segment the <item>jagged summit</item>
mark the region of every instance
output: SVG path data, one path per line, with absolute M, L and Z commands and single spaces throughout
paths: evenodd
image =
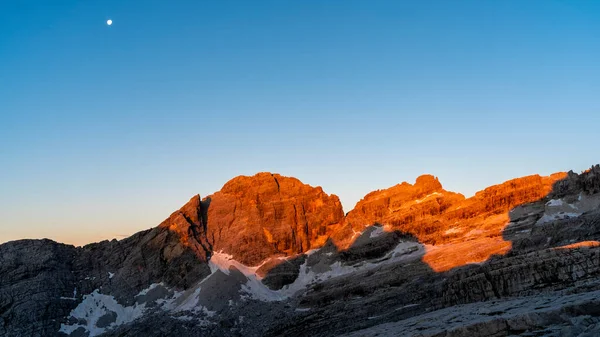
M 425 174 L 418 177 L 417 178 L 415 183 L 414 186 L 418 188 L 422 189 L 423 193 L 434 192 L 442 189 L 442 185 L 439 181 L 437 177 L 435 177 L 429 174 Z
M 389 194 L 401 194 L 408 198 L 413 198 L 438 191 L 444 190 L 441 183 L 440 183 L 438 178 L 429 174 L 424 174 L 416 178 L 414 185 L 407 182 L 403 182 L 386 189 L 373 191 L 367 194 L 361 201 L 370 199 L 373 195 L 381 196 L 383 191 Z
M 321 187 L 313 187 L 293 178 L 264 172 L 251 176 L 239 176 L 226 183 L 221 190 L 210 196 L 211 202 L 208 212 L 208 236 L 214 239 L 215 250 L 227 252 L 243 263 L 254 265 L 273 255 L 292 255 L 306 251 L 324 244 L 330 231 L 329 227 L 340 222 L 343 217 L 342 207 L 337 195 L 327 195 Z
M 208 221 L 207 214 L 209 205 L 208 201 L 202 203 L 200 195 L 195 195 L 179 210 L 172 213 L 170 217 L 160 224 L 158 228 L 166 228 L 170 231 L 178 235 L 181 243 L 185 246 L 193 250 L 201 260 L 208 260 L 213 251 L 213 246 L 212 239 L 207 236 L 207 227 Z

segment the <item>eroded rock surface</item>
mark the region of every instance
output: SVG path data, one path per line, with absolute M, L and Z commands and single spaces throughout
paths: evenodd
M 275 254 L 290 255 L 298 254 L 323 245 L 330 233 L 329 227 L 340 222 L 344 216 L 341 204 L 337 196 L 326 194 L 321 187 L 314 187 L 304 184 L 297 179 L 269 173 L 260 173 L 251 177 L 243 176 L 235 178 L 225 184 L 221 190 L 211 196 L 211 203 L 208 211 L 209 237 L 214 239 L 215 251 L 223 251 L 234 256 L 239 261 L 253 266 Z
M 484 261 L 494 254 L 505 254 L 511 249 L 511 243 L 502 239 L 502 232 L 510 220 L 508 214 L 510 210 L 516 206 L 536 201 L 546 196 L 552 189 L 553 183 L 565 177 L 565 174 L 560 173 L 547 177 L 536 175 L 511 180 L 488 188 L 467 199 L 462 195 L 444 190 L 437 178 L 427 175 L 419 177 L 414 185 L 403 183 L 384 190 L 373 192 L 364 197 L 346 217 L 343 225 L 332 235 L 340 247 L 348 247 L 352 242 L 354 237 L 368 225 L 376 223 L 384 225 L 388 231 L 397 230 L 414 235 L 423 243 L 431 246 L 425 258 L 428 264 L 437 271 L 445 271 L 465 264 Z

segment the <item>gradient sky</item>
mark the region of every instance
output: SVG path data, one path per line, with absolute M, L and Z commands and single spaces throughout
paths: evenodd
M 95 1 L 1 1 L 0 6 L 0 242 L 22 238 L 48 238 L 75 244 L 122 236 L 155 226 L 195 194 L 210 195 L 234 176 L 268 171 L 296 177 L 340 196 L 346 212 L 366 193 L 429 173 L 438 176 L 445 188 L 468 195 L 487 186 L 523 175 L 570 170 L 580 171 L 600 161 L 600 1 L 508 1 L 345 1 L 140 1 L 111 0 Z

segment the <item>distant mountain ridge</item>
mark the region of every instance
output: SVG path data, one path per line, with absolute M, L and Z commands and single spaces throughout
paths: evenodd
M 478 303 L 492 299 L 517 301 L 524 296 L 549 296 L 559 304 L 565 289 L 577 294 L 600 290 L 600 249 L 596 243 L 600 238 L 600 165 L 582 173 L 557 173 L 547 177 L 536 175 L 515 179 L 488 188 L 469 198 L 445 190 L 435 176 L 421 175 L 414 184 L 404 183 L 369 193 L 345 216 L 338 197 L 289 177 L 268 173 L 233 178 L 219 191 L 202 199 L 198 194 L 158 226 L 123 239 L 75 247 L 46 240 L 19 240 L 0 245 L 0 336 L 190 335 L 224 336 L 301 335 L 305 329 L 313 335 L 336 335 L 362 329 L 367 336 L 371 327 L 388 322 L 397 322 L 397 329 L 405 319 L 461 303 Z M 594 329 L 596 323 L 585 325 L 545 319 L 540 326 L 563 325 L 569 329 Z M 528 332 L 538 326 L 526 324 L 523 330 L 496 328 L 502 331 Z M 376 314 L 384 308 L 391 308 L 392 313 Z M 597 317 L 590 308 L 584 315 Z M 553 261 L 544 267 L 537 261 Z

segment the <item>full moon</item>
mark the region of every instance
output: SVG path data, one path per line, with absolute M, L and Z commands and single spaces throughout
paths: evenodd
M 112 25 L 113 21 L 110 19 L 106 21 L 106 23 L 108 26 Z

